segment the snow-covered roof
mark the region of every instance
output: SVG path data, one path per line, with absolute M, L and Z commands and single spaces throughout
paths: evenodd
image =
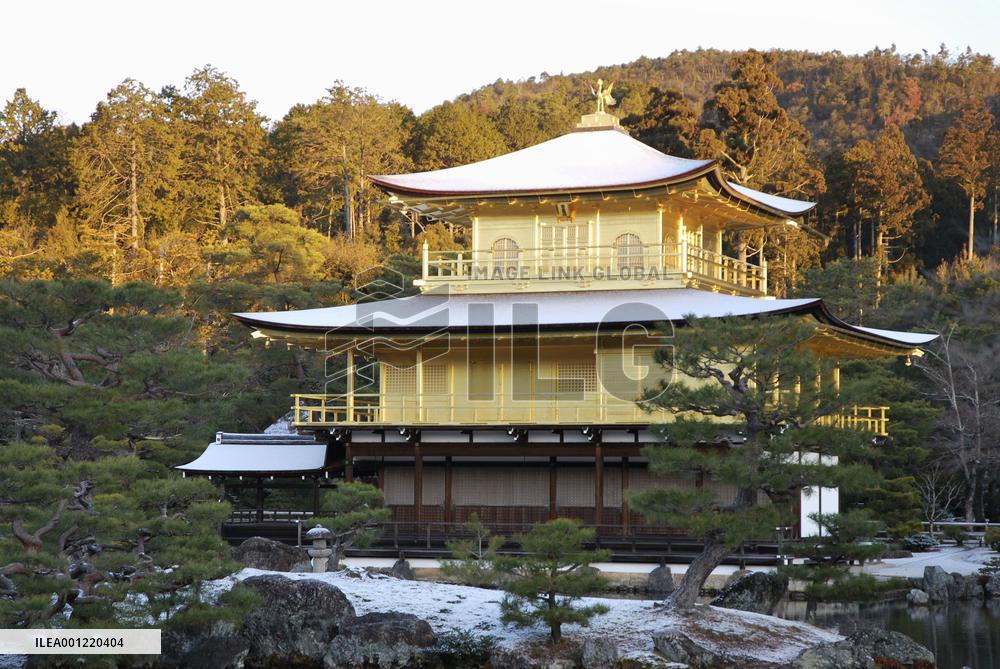
M 811 209 L 815 204 L 766 194 L 727 182 L 721 175 L 716 161 L 686 159 L 665 154 L 631 137 L 621 129 L 609 126 L 604 128 L 578 130 L 521 150 L 463 166 L 408 174 L 370 176 L 373 182 L 392 193 L 427 196 L 468 196 L 498 194 L 556 193 L 634 189 L 687 181 L 703 176 L 713 176 L 718 188 L 728 195 L 777 214 L 795 217 Z
M 313 438 L 294 435 L 263 435 L 220 434 L 215 442 L 211 443 L 201 455 L 193 461 L 175 468 L 187 472 L 231 474 L 256 473 L 286 474 L 313 472 L 323 469 L 326 456 L 326 444 L 316 443 Z
M 852 326 L 835 317 L 818 298 L 790 299 L 767 299 L 730 295 L 689 288 L 665 288 L 661 289 L 467 295 L 453 295 L 426 293 L 409 297 L 334 307 L 278 312 L 238 313 L 233 315 L 248 326 L 275 331 L 325 333 L 332 338 L 346 335 L 400 332 L 416 334 L 454 329 L 487 330 L 494 328 L 533 329 L 592 329 L 596 326 L 682 321 L 689 315 L 705 318 L 791 313 L 811 313 L 820 321 L 869 340 L 892 346 L 909 348 L 932 341 L 936 336 Z

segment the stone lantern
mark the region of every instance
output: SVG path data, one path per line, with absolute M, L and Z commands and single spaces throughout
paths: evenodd
M 306 539 L 312 542 L 312 547 L 306 550 L 311 559 L 312 567 L 314 573 L 324 573 L 327 569 L 327 565 L 329 558 L 332 554 L 333 550 L 328 547 L 328 540 L 333 539 L 333 533 L 322 525 L 317 525 L 306 532 Z

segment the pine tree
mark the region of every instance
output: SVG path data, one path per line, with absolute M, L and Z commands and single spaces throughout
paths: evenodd
M 578 521 L 560 518 L 535 526 L 526 534 L 514 538 L 526 553 L 522 556 L 502 556 L 496 563 L 506 595 L 501 603 L 502 619 L 504 623 L 522 627 L 542 623 L 549 626 L 551 642 L 558 642 L 561 638 L 561 627 L 564 622 L 586 626 L 593 616 L 608 612 L 604 605 L 577 606 L 576 602 L 580 597 L 603 588 L 606 581 L 598 572 L 586 568 L 592 563 L 608 559 L 609 553 L 605 551 L 584 549 L 584 545 L 594 539 L 594 530 L 579 527 Z
M 982 206 L 991 168 L 995 167 L 1000 146 L 1000 139 L 996 126 L 996 120 L 982 100 L 970 100 L 963 108 L 955 122 L 946 132 L 938 156 L 938 169 L 942 177 L 953 180 L 961 189 L 968 199 L 968 227 L 967 258 L 972 259 L 974 255 L 975 221 L 975 211 Z
M 630 493 L 633 507 L 648 518 L 664 522 L 704 542 L 703 552 L 692 562 L 669 602 L 680 609 L 693 606 L 706 579 L 723 560 L 744 542 L 773 536 L 774 527 L 790 524 L 793 505 L 802 488 L 819 486 L 851 489 L 876 480 L 873 470 L 863 462 L 871 435 L 817 425 L 827 416 L 841 412 L 857 390 L 844 383 L 839 395 L 831 385 L 832 361 L 817 357 L 811 349 L 817 343 L 815 326 L 793 319 L 756 320 L 687 318 L 684 326 L 677 329 L 671 347 L 657 352 L 657 362 L 665 367 L 668 379 L 676 375 L 680 379 L 649 390 L 646 404 L 677 414 L 676 420 L 663 426 L 664 443 L 645 448 L 652 471 L 696 477 L 731 485 L 737 490 L 732 500 L 723 500 L 708 486 L 691 490 L 663 489 Z M 840 458 L 836 467 L 820 460 L 818 454 Z
M 330 571 L 337 569 L 346 550 L 354 546 L 363 547 L 368 545 L 378 537 L 378 525 L 391 519 L 391 510 L 381 507 L 382 493 L 372 485 L 360 482 L 345 482 L 339 484 L 335 489 L 324 493 L 319 514 L 315 521 L 333 532 L 332 546 L 333 552 L 328 563 Z
M 508 541 L 506 537 L 493 535 L 490 529 L 482 522 L 477 514 L 473 513 L 463 527 L 469 538 L 447 542 L 447 547 L 455 559 L 442 562 L 441 573 L 446 577 L 468 585 L 481 587 L 495 584 L 497 580 L 496 562 L 498 558 L 498 551 Z

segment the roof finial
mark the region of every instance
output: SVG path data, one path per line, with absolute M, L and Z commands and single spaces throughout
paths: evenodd
M 591 84 L 591 89 L 592 95 L 597 99 L 597 113 L 605 113 L 605 107 L 611 107 L 615 105 L 617 101 L 610 95 L 614 85 L 613 81 L 605 91 L 603 87 L 604 81 L 600 78 L 597 81 L 597 86 L 596 91 Z

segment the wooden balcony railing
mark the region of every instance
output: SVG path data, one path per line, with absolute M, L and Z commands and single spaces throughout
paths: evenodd
M 889 406 L 855 406 L 843 413 L 824 417 L 817 422 L 821 425 L 870 432 L 878 436 L 888 436 L 888 418 Z
M 654 414 L 645 411 L 633 401 L 618 400 L 605 393 L 587 393 L 583 395 L 560 395 L 514 400 L 508 395 L 479 399 L 456 396 L 427 395 L 422 398 L 383 396 L 376 394 L 337 395 L 309 394 L 293 395 L 294 427 L 326 427 L 340 425 L 390 424 L 395 425 L 548 425 L 637 424 L 657 422 Z
M 423 250 L 422 277 L 424 285 L 442 282 L 473 281 L 619 281 L 623 280 L 644 281 L 695 279 L 750 294 L 767 295 L 767 264 L 755 265 L 683 242 L 679 244 L 638 244 L 627 246 L 577 246 L 558 248 L 507 249 L 498 253 L 488 250 L 430 251 L 425 243 Z
M 375 394 L 337 395 L 313 394 L 295 394 L 293 407 L 295 427 L 320 427 L 382 425 L 432 425 L 439 426 L 462 425 L 547 425 L 638 424 L 664 422 L 665 414 L 645 411 L 634 402 L 616 399 L 604 393 L 587 393 L 582 396 L 552 396 L 514 401 L 508 396 L 479 400 L 462 397 L 428 395 L 422 398 L 382 396 Z M 820 425 L 871 432 L 878 436 L 887 436 L 889 408 L 884 406 L 857 406 L 842 414 L 827 416 L 819 421 Z

